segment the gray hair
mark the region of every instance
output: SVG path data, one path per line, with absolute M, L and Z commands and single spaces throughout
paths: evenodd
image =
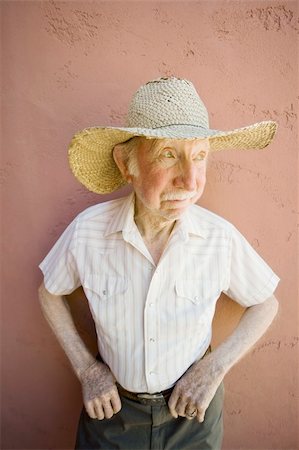
M 124 162 L 126 165 L 130 174 L 130 175 L 137 176 L 139 175 L 139 170 L 137 158 L 137 150 L 139 142 L 141 137 L 140 136 L 136 136 L 121 144 L 118 144 L 121 148 Z

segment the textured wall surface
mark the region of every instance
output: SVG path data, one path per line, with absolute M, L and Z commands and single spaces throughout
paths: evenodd
M 225 129 L 243 126 L 260 120 L 273 119 L 280 123 L 275 143 L 265 150 L 244 152 L 228 151 L 213 155 L 210 162 L 208 183 L 201 204 L 233 222 L 282 278 L 277 293 L 281 305 L 279 315 L 272 327 L 249 354 L 226 377 L 225 425 L 224 449 L 294 450 L 299 448 L 297 437 L 298 419 L 298 329 L 296 248 L 298 207 L 297 200 L 297 182 L 298 20 L 297 1 L 202 1 L 195 2 L 170 2 L 2 1 L 2 83 L 4 88 L 2 108 L 3 142 L 3 164 L 1 170 L 1 183 L 3 190 L 3 230 L 2 387 L 2 449 L 70 449 L 73 445 L 75 428 L 81 404 L 80 387 L 66 359 L 41 315 L 36 290 L 42 279 L 37 266 L 72 218 L 85 207 L 124 194 L 126 190 L 109 197 L 93 195 L 75 181 L 68 168 L 66 149 L 73 133 L 89 125 L 122 124 L 131 95 L 144 81 L 164 75 L 174 75 L 191 79 L 208 107 L 212 128 Z M 219 303 L 215 325 L 215 343 L 223 338 L 240 317 L 241 309 L 224 297 Z M 71 302 L 76 316 L 87 324 L 89 320 L 80 291 Z

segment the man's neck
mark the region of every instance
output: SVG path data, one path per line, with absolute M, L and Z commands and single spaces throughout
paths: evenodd
M 134 219 L 140 234 L 153 258 L 154 262 L 157 264 L 166 246 L 176 221 L 175 219 L 167 219 L 162 217 L 148 212 L 144 210 L 137 210 L 135 207 L 135 214 Z

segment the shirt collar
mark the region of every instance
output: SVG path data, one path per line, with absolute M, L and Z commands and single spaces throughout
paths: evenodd
M 196 205 L 191 205 L 178 221 L 177 226 L 177 230 L 181 235 L 184 240 L 188 240 L 190 235 L 195 235 L 201 237 L 205 239 L 207 236 L 206 230 L 203 230 L 202 225 L 200 221 L 197 216 L 193 213 L 193 209 L 197 207 Z
M 137 232 L 137 227 L 134 220 L 134 215 L 135 195 L 133 191 L 131 194 L 124 199 L 116 213 L 113 217 L 106 230 L 105 236 L 118 232 L 124 231 L 125 232 Z M 195 235 L 206 239 L 206 232 L 202 228 L 200 222 L 196 216 L 192 213 L 192 209 L 197 207 L 195 205 L 191 205 L 188 209 L 177 222 L 175 231 L 180 234 L 183 240 L 188 240 L 190 235 Z
M 133 191 L 131 194 L 123 199 L 123 201 L 110 222 L 105 232 L 105 236 L 118 232 L 124 231 L 131 232 L 136 230 L 136 225 L 134 221 L 134 213 L 135 195 Z

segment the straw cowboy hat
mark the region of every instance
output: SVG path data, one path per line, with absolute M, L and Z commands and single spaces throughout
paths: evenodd
M 126 141 L 135 136 L 143 136 L 149 138 L 161 139 L 165 138 L 184 139 L 209 138 L 210 146 L 210 151 L 229 149 L 260 149 L 266 147 L 273 138 L 278 125 L 273 121 L 265 121 L 230 131 L 222 131 L 210 129 L 207 110 L 191 82 L 187 80 L 170 77 L 151 81 L 140 87 L 135 94 L 129 107 L 126 127 L 118 127 L 99 126 L 85 129 L 77 133 L 72 139 L 69 150 L 69 163 L 74 176 L 91 191 L 103 194 L 112 192 L 126 184 L 114 161 L 112 152 L 115 145 Z

